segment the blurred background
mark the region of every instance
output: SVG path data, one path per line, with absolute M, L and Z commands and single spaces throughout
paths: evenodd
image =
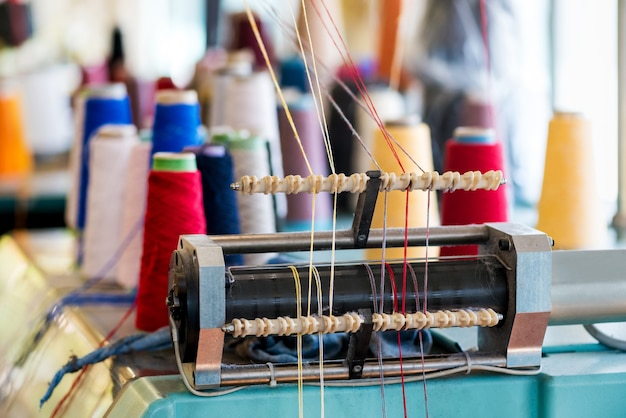
M 495 109 L 498 135 L 505 145 L 512 219 L 532 224 L 536 221 L 535 209 L 541 192 L 548 125 L 554 110 L 583 113 L 591 122 L 598 195 L 608 224 L 615 213 L 618 192 L 617 43 L 617 0 L 594 2 L 579 0 L 491 0 L 487 2 L 490 69 L 487 78 L 478 0 L 405 2 L 401 20 L 403 82 L 399 87 L 411 105 L 431 129 L 435 168 L 441 168 L 443 145 L 459 122 L 462 103 L 490 96 Z M 0 178 L 0 232 L 18 228 L 63 226 L 63 209 L 69 182 L 65 168 L 74 133 L 74 95 L 85 85 L 116 81 L 126 83 L 133 103 L 133 119 L 139 129 L 150 129 L 152 104 L 148 97 L 162 82 L 176 87 L 201 89 L 197 71 L 216 49 L 235 50 L 240 46 L 235 41 L 233 17 L 244 9 L 240 0 L 79 0 L 0 0 L 0 83 L 4 94 L 19 93 L 19 113 L 23 127 L 26 150 L 33 160 L 29 169 L 17 174 L 6 168 Z M 365 76 L 380 79 L 380 62 L 381 0 L 340 0 L 337 21 L 349 50 Z M 280 25 L 291 20 L 286 2 L 249 2 L 259 18 L 273 50 L 275 66 L 297 53 L 296 45 Z M 4 158 L 10 158 L 11 148 L 3 147 Z M 299 1 L 292 0 L 291 5 L 297 13 Z M 10 117 L 4 107 L 0 117 Z

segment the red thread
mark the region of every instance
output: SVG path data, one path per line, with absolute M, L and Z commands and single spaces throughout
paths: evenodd
M 148 187 L 140 277 L 138 288 L 136 326 L 139 330 L 152 331 L 168 324 L 168 312 L 165 302 L 168 291 L 168 273 L 170 256 L 177 247 L 179 236 L 183 234 L 206 234 L 206 227 L 203 206 L 200 172 L 151 171 L 148 180 Z
M 334 29 L 346 52 L 346 57 L 343 53 L 332 35 L 330 37 L 335 47 L 340 54 L 342 59 L 352 78 L 365 104 L 369 110 L 373 119 L 381 131 L 401 170 L 404 174 L 405 170 L 392 141 L 373 103 L 361 76 L 354 62 L 342 36 L 339 31 L 333 17 L 325 3 L 324 0 L 320 0 L 326 12 Z M 314 1 L 311 2 L 326 31 L 330 34 L 330 31 L 327 26 L 326 23 Z
M 441 208 L 442 215 L 441 219 L 442 225 L 452 225 L 481 224 L 487 222 L 502 222 L 507 220 L 507 206 L 506 189 L 504 185 L 493 191 L 478 190 L 474 191 L 467 191 L 459 190 L 452 192 L 447 192 L 442 195 Z M 455 171 L 464 172 L 474 170 L 484 172 L 490 170 L 503 170 L 503 155 L 501 143 L 497 142 L 493 144 L 474 144 L 460 143 L 450 139 L 446 145 L 446 160 L 444 166 L 445 171 Z M 440 255 L 444 256 L 467 255 L 475 255 L 478 251 L 477 246 L 467 245 L 469 246 L 456 246 L 442 247 Z
M 399 361 L 401 381 L 402 395 L 404 411 L 404 416 L 407 417 L 407 408 L 406 401 L 405 382 L 403 368 L 403 360 L 401 344 L 401 332 L 397 331 Z M 389 276 L 392 289 L 393 303 L 393 311 L 394 313 L 398 312 L 398 297 L 397 288 L 395 280 L 395 275 L 391 266 L 389 263 L 385 263 L 385 267 Z M 382 294 L 381 298 L 385 296 Z M 404 305 L 404 300 L 402 301 L 403 305 Z
M 392 268 L 390 264 L 386 262 L 385 263 L 385 269 L 386 269 L 390 279 L 390 282 L 392 290 L 393 308 L 393 312 L 397 312 L 398 310 L 398 298 L 396 285 L 395 280 L 395 276 Z M 381 295 L 382 298 L 385 295 Z

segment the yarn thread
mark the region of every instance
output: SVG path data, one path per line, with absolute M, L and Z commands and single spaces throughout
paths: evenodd
M 426 215 L 430 210 L 430 225 L 439 225 L 437 200 L 432 198 L 429 206 L 428 193 L 434 193 L 433 191 L 413 192 L 406 196 L 406 192 L 397 192 L 389 193 L 387 197 L 387 214 L 383 211 L 384 199 L 382 195 L 378 200 L 372 221 L 372 228 L 411 227 L 426 227 Z M 421 167 L 428 172 L 433 168 L 432 152 L 429 127 L 424 124 L 399 124 L 397 125 L 387 125 L 387 129 L 400 145 L 407 150 L 412 157 L 420 161 Z M 373 144 L 372 152 L 382 169 L 392 169 L 398 166 L 393 154 L 389 149 L 380 130 L 374 127 Z M 408 249 L 400 248 L 388 248 L 384 250 L 386 259 L 403 258 L 406 249 L 408 258 L 425 257 L 426 247 L 413 247 Z M 383 252 L 379 249 L 368 249 L 365 256 L 370 259 L 381 259 Z M 401 157 L 405 166 L 409 167 L 411 163 L 403 153 Z M 433 255 L 434 249 L 430 249 L 429 255 Z
M 443 193 L 441 199 L 441 221 L 443 225 L 481 224 L 487 222 L 505 222 L 508 218 L 506 187 L 500 187 L 496 190 L 484 190 L 468 191 L 460 190 L 450 193 Z M 457 128 L 454 139 L 449 140 L 446 145 L 446 155 L 444 164 L 445 170 L 477 170 L 481 171 L 492 170 L 502 170 L 504 165 L 503 158 L 502 144 L 494 139 L 491 130 L 482 130 L 483 139 L 479 140 L 481 130 L 477 128 L 470 130 Z M 474 255 L 478 253 L 478 248 L 475 244 L 465 246 L 443 246 L 440 251 L 441 256 Z
M 86 213 L 86 207 L 89 179 L 89 142 L 99 127 L 108 124 L 128 124 L 132 123 L 129 100 L 124 85 L 116 83 L 86 89 L 81 93 L 82 97 L 78 102 L 78 109 L 76 113 L 76 130 L 70 157 L 70 174 L 72 178 L 72 186 L 69 191 L 66 209 L 66 223 L 71 227 L 82 231 L 85 225 Z
M 152 138 L 153 143 L 152 152 L 154 154 L 160 152 L 180 152 L 187 146 L 199 145 L 202 141 L 198 131 L 200 124 L 200 110 L 196 92 L 192 90 L 161 90 L 156 93 L 156 105 L 154 119 Z
M 303 95 L 300 100 L 289 106 L 296 127 L 302 139 L 302 145 L 312 169 L 315 174 L 324 175 L 328 174 L 328 163 L 326 157 L 322 134 L 310 95 Z M 285 173 L 305 176 L 309 173 L 297 143 L 293 138 L 293 134 L 286 116 L 284 110 L 279 109 L 279 125 L 281 137 L 281 149 L 283 157 L 283 166 Z M 286 220 L 290 229 L 302 229 L 309 230 L 312 218 L 312 194 L 287 195 L 287 213 Z M 316 196 L 315 211 L 316 224 L 320 221 L 328 224 L 332 216 L 332 204 L 330 195 L 326 193 Z
M 207 231 L 207 235 L 220 235 L 237 234 L 241 233 L 240 220 L 236 192 L 229 187 L 234 177 L 233 159 L 224 146 L 216 144 L 207 144 L 196 151 L 196 161 L 202 180 L 203 202 Z M 243 265 L 243 256 L 239 254 L 224 254 L 224 261 L 227 266 Z
M 125 183 L 129 172 L 131 151 L 134 145 L 138 144 L 137 132 L 134 125 L 103 125 L 97 132 L 89 144 L 90 151 L 88 192 L 87 201 L 86 220 L 83 238 L 83 257 L 81 269 L 83 274 L 89 278 L 95 277 L 109 261 L 113 259 L 123 239 L 121 233 L 121 223 Z M 111 281 L 117 276 L 117 263 L 119 259 L 114 261 L 110 269 L 105 273 L 104 280 Z
M 152 142 L 141 142 L 134 145 L 131 151 L 127 177 L 125 181 L 126 185 L 124 192 L 120 230 L 120 237 L 131 239 L 125 251 L 121 254 L 118 265 L 117 283 L 126 288 L 133 288 L 137 286 L 139 280 L 140 266 L 143 242 L 143 232 L 144 218 L 146 206 L 147 184 L 150 167 Z
M 23 125 L 21 112 L 20 101 L 17 93 L 0 90 L 0 174 L 6 174 L 11 175 L 28 173 L 32 168 L 33 162 L 26 138 L 25 129 Z
M 251 135 L 263 138 L 269 143 L 270 170 L 272 174 L 282 177 L 284 172 L 279 133 L 277 106 L 272 79 L 267 71 L 261 71 L 246 75 L 226 74 L 220 77 L 219 82 L 223 84 L 216 90 L 213 105 L 214 112 L 211 121 L 211 127 L 227 127 L 237 130 L 247 130 Z M 279 196 L 276 200 L 276 208 L 279 218 L 285 218 L 287 211 L 286 199 Z
M 206 224 L 203 209 L 201 179 L 196 167 L 195 156 L 191 153 L 156 153 L 154 157 L 153 168 L 149 175 L 140 276 L 137 295 L 137 312 L 135 324 L 138 329 L 146 331 L 153 331 L 169 323 L 167 308 L 165 304 L 168 288 L 168 271 L 170 257 L 173 249 L 177 247 L 179 236 L 183 234 L 206 234 Z M 164 170 L 159 166 L 161 163 L 172 166 L 179 162 L 183 167 Z
M 544 174 L 541 196 L 537 206 L 538 217 L 537 229 L 545 232 L 554 239 L 556 249 L 566 249 L 599 248 L 608 243 L 607 223 L 601 209 L 597 195 L 597 180 L 594 167 L 591 124 L 589 120 L 580 114 L 560 112 L 556 112 L 549 125 Z
M 249 136 L 242 132 L 214 135 L 213 141 L 226 146 L 232 157 L 234 165 L 234 172 L 235 178 L 251 173 L 257 173 L 261 176 L 270 174 L 270 168 L 267 141 L 259 137 Z M 245 234 L 254 233 L 276 233 L 276 215 L 272 195 L 258 194 L 247 196 L 237 192 L 237 202 L 241 224 L 241 232 Z M 247 265 L 257 265 L 266 263 L 274 254 L 246 254 L 243 259 Z

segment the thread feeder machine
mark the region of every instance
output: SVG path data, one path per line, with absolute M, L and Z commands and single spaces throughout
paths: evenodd
M 241 385 L 275 385 L 279 383 L 295 383 L 300 375 L 304 382 L 338 381 L 358 392 L 367 380 L 375 389 L 381 374 L 386 378 L 408 377 L 465 367 L 467 371 L 497 369 L 513 374 L 537 375 L 546 362 L 542 347 L 548 325 L 622 321 L 626 313 L 624 293 L 618 283 L 624 263 L 621 251 L 552 251 L 553 241 L 546 234 L 523 225 L 506 223 L 409 229 L 407 236 L 403 229 L 369 229 L 378 193 L 388 181 L 380 172 L 368 172 L 366 184 L 361 189 L 352 229 L 334 232 L 317 232 L 312 244 L 309 232 L 232 236 L 182 235 L 170 262 L 168 308 L 176 355 L 183 381 L 191 392 Z M 332 267 L 328 264 L 316 264 L 311 274 L 309 264 L 232 267 L 225 266 L 224 255 L 234 253 L 283 252 L 380 248 L 383 244 L 388 247 L 478 244 L 479 256 L 430 260 L 409 260 L 403 272 L 403 261 L 388 261 L 381 270 L 381 263 L 366 261 L 341 262 Z M 223 353 L 225 339 L 253 336 L 311 334 L 345 332 L 349 334 L 349 344 L 344 358 L 318 363 L 305 361 L 300 372 L 295 364 L 224 364 Z M 372 334 L 386 330 L 433 329 L 450 327 L 477 327 L 477 350 L 384 359 L 381 366 L 367 351 Z M 529 401 L 517 411 L 504 409 L 513 416 L 525 416 L 529 413 L 549 416 L 559 410 L 557 395 L 554 399 Z M 608 278 L 595 281 L 597 286 L 585 290 L 585 297 L 578 293 L 591 270 L 599 268 L 597 275 Z M 310 293 L 311 314 L 302 314 L 306 303 L 306 289 L 313 276 L 319 281 L 318 291 Z M 380 409 L 371 402 L 379 393 L 360 396 L 362 412 Z M 331 313 L 328 299 L 331 274 L 334 274 L 334 299 Z M 403 273 L 408 277 L 405 302 L 400 293 Z M 458 378 L 476 385 L 475 379 L 490 379 L 484 376 Z M 326 408 L 337 408 L 331 415 L 339 417 L 340 403 Z M 427 298 L 424 291 L 425 268 L 428 272 Z M 259 191 L 279 186 L 268 181 Z M 248 187 L 259 187 L 259 182 L 253 178 Z M 447 379 L 428 384 L 446 386 Z M 618 381 L 626 383 L 626 376 L 620 372 Z M 301 299 L 293 287 L 303 288 Z M 449 389 L 463 386 L 456 380 Z M 497 376 L 517 383 L 514 377 Z M 545 376 L 532 382 L 546 382 Z M 488 181 L 502 182 L 501 176 Z M 430 190 L 432 178 L 424 188 Z M 318 301 L 322 307 L 321 313 L 317 311 Z M 552 387 L 549 393 L 561 393 Z M 325 184 L 318 179 L 318 188 Z
M 351 229 L 328 232 L 307 232 L 227 236 L 182 235 L 171 256 L 167 305 L 174 350 L 135 352 L 92 367 L 74 405 L 87 412 L 93 402 L 106 416 L 185 417 L 201 414 L 235 417 L 297 416 L 302 394 L 305 416 L 399 416 L 406 401 L 408 417 L 425 416 L 427 392 L 430 416 L 499 417 L 554 417 L 623 416 L 626 408 L 622 389 L 626 386 L 626 344 L 606 330 L 626 321 L 626 249 L 553 251 L 551 237 L 527 226 L 510 223 L 385 230 L 371 228 L 374 209 L 381 192 L 401 193 L 407 190 L 493 189 L 503 181 L 499 172 L 396 174 L 370 172 L 351 176 L 264 178 L 242 178 L 235 187 L 243 193 L 345 192 L 360 193 Z M 23 376 L 38 376 L 41 357 L 38 350 L 52 343 L 56 364 L 62 364 L 69 349 L 81 356 L 90 353 L 130 306 L 62 307 L 59 318 L 41 331 L 41 344 L 31 345 L 19 326 L 7 319 L 3 329 L 16 340 L 10 347 L 31 347 L 13 364 L 8 364 L 4 382 L 15 382 Z M 27 254 L 19 253 L 18 236 L 0 239 L 0 257 L 3 269 L 4 318 L 13 318 L 16 312 L 34 322 L 56 294 L 36 268 L 30 268 Z M 324 338 L 324 361 L 310 348 L 299 368 L 291 351 L 289 361 L 263 360 L 234 355 L 231 347 L 273 340 L 294 342 L 299 334 L 305 343 Z M 477 244 L 477 256 L 399 260 L 362 259 L 363 249 Z M 234 253 L 287 253 L 302 261 L 292 264 L 230 267 L 224 262 Z M 413 351 L 375 353 L 381 334 L 397 347 L 396 330 L 412 336 Z M 47 381 L 34 380 L 16 388 L 26 400 L 48 387 Z M 7 290 L 26 285 L 20 294 L 41 301 L 39 310 L 30 309 Z M 424 357 L 416 347 L 415 336 L 424 336 Z M 330 353 L 334 336 L 341 339 L 342 350 Z M 338 262 L 328 263 L 328 250 L 337 250 Z M 427 379 L 426 390 L 419 380 Z

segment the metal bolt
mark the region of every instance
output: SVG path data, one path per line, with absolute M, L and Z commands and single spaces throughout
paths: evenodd
M 360 365 L 354 365 L 352 369 L 353 372 L 356 373 L 360 373 L 362 370 L 362 366 Z
M 498 242 L 498 246 L 500 250 L 505 251 L 510 251 L 511 249 L 511 243 L 509 239 L 503 238 L 505 239 L 500 239 Z

